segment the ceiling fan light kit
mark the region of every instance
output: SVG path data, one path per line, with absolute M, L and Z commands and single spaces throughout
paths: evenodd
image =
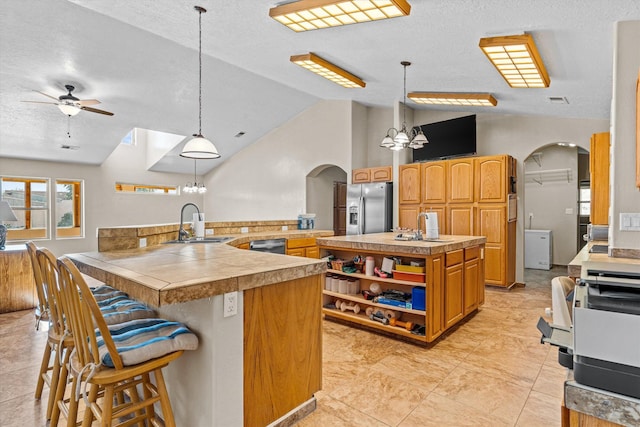
M 71 93 L 76 89 L 73 85 L 68 84 L 64 86 L 68 92 L 67 94 L 57 97 L 38 91 L 34 91 L 41 94 L 56 101 L 57 102 L 26 101 L 21 102 L 57 105 L 61 112 L 69 117 L 77 115 L 82 110 L 109 116 L 113 116 L 114 114 L 108 111 L 89 107 L 89 105 L 93 105 L 100 104 L 100 101 L 93 99 L 81 100 Z
M 547 71 L 535 45 L 533 38 L 530 34 L 517 35 L 483 38 L 480 39 L 479 46 L 492 63 L 511 87 L 516 88 L 545 88 L 550 86 L 550 80 Z
M 193 139 L 189 140 L 184 146 L 180 154 L 180 156 L 187 158 L 200 159 L 215 159 L 221 157 L 217 149 L 213 143 L 202 135 L 202 13 L 206 13 L 206 9 L 199 6 L 194 6 L 194 9 L 198 12 L 199 18 L 199 128 L 198 133 L 193 135 Z
M 316 74 L 329 80 L 346 88 L 364 88 L 367 84 L 356 76 L 312 53 L 308 53 L 306 54 L 290 56 L 290 61 Z
M 270 9 L 269 16 L 294 31 L 299 32 L 378 20 L 410 15 L 411 5 L 405 0 L 301 0 L 280 5 Z

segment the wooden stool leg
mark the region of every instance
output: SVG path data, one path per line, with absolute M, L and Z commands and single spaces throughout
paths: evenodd
M 114 385 L 107 385 L 104 391 L 102 412 L 101 417 L 101 421 L 100 425 L 105 427 L 110 426 L 114 424 L 113 416 L 114 394 Z M 90 397 L 89 401 L 91 405 L 95 400 Z M 87 410 L 91 410 L 89 407 Z M 92 384 L 92 389 L 94 387 Z M 86 422 L 86 416 L 85 419 Z
M 58 382 L 60 380 L 61 366 L 59 355 L 60 351 L 65 351 L 65 355 L 64 357 L 65 359 L 63 363 L 66 363 L 67 361 L 69 351 L 67 351 L 60 345 L 57 346 L 57 351 L 54 352 L 54 363 L 51 375 L 50 388 L 50 392 L 47 407 L 46 419 L 50 419 L 51 417 L 53 406 L 55 402 L 55 396 L 57 388 Z
M 156 380 L 156 384 L 158 392 L 160 398 L 161 406 L 165 424 L 165 427 L 176 427 L 171 405 L 161 369 L 160 368 L 153 371 Z
M 68 378 L 68 373 L 66 359 L 65 357 L 65 363 L 61 366 L 60 373 L 60 378 L 54 391 L 52 387 L 50 398 L 50 400 L 53 395 L 53 405 L 51 415 L 50 427 L 56 427 L 58 423 L 60 414 L 60 404 L 64 405 L 64 396 L 66 389 Z M 73 425 L 75 425 L 75 418 L 73 421 Z
M 92 410 L 91 406 L 97 399 L 99 388 L 96 384 L 91 384 L 88 398 L 89 404 L 85 409 L 82 427 L 90 427 L 95 418 Z M 103 411 L 102 421 L 101 425 L 104 425 L 105 420 L 104 413 Z M 80 402 L 76 402 L 76 415 L 77 413 L 77 407 Z M 109 400 L 109 407 L 112 403 L 112 400 Z M 82 394 L 79 399 L 83 399 Z M 113 399 L 113 393 L 110 398 Z M 73 398 L 72 402 L 76 400 Z M 107 425 L 111 424 L 106 424 Z
M 150 387 L 153 387 L 151 382 L 149 373 L 147 373 L 142 375 L 143 381 L 143 396 L 146 402 L 152 397 L 152 393 Z M 155 419 L 155 413 L 153 405 L 149 405 L 144 408 L 146 415 L 146 419 L 151 420 Z
M 39 371 L 37 384 L 35 394 L 35 399 L 40 399 L 43 390 L 44 382 L 44 378 L 43 376 L 47 373 L 49 365 L 52 350 L 51 345 L 48 341 L 44 350 L 43 357 L 41 363 L 40 371 Z

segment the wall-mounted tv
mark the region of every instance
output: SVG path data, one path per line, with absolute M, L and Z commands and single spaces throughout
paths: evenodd
M 412 150 L 413 158 L 413 162 L 417 162 L 475 154 L 476 152 L 476 115 L 472 115 L 454 119 L 438 122 L 417 126 L 414 129 L 420 128 L 428 139 L 429 143 L 425 144 L 423 148 Z

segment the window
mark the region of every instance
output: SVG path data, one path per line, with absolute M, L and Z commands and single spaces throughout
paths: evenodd
M 74 180 L 56 180 L 55 207 L 56 237 L 80 237 L 83 235 L 82 230 L 82 182 Z
M 115 187 L 116 192 L 134 193 L 157 194 L 169 194 L 178 195 L 177 186 L 154 185 L 142 184 L 133 184 L 116 182 Z
M 49 195 L 48 191 L 49 183 L 48 179 L 40 178 L 32 178 L 0 177 L 0 197 L 4 200 L 8 201 L 18 219 L 16 222 L 8 222 L 6 225 L 8 230 L 7 237 L 8 240 L 43 239 L 48 237 L 49 209 Z

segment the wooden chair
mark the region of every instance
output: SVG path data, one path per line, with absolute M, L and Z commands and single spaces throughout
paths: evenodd
M 58 261 L 59 276 L 64 312 L 75 341 L 75 347 L 70 360 L 69 369 L 72 376 L 72 390 L 79 390 L 78 385 L 84 383 L 86 408 L 82 426 L 88 427 L 97 419 L 101 426 L 145 424 L 145 420 L 154 425 L 160 425 L 155 416 L 153 405 L 159 401 L 166 427 L 176 426 L 161 369 L 180 356 L 184 350 L 197 348 L 197 337 L 182 325 L 162 319 L 139 319 L 108 327 L 94 297 L 81 274 L 71 260 L 62 256 Z M 77 393 L 72 396 L 67 409 L 63 400 L 59 398 L 57 407 L 68 415 L 68 425 L 75 425 L 79 397 Z M 152 372 L 155 378 L 155 385 L 149 380 Z M 144 390 L 141 397 L 137 391 L 138 387 Z M 119 397 L 126 393 L 129 399 Z M 86 395 L 87 385 L 90 391 Z
M 36 253 L 37 247 L 31 240 L 26 243 L 27 250 L 31 260 L 34 276 L 38 301 L 35 311 L 35 326 L 36 330 L 39 330 L 40 322 L 49 320 L 46 296 L 42 281 L 42 279 L 39 265 L 36 258 Z

